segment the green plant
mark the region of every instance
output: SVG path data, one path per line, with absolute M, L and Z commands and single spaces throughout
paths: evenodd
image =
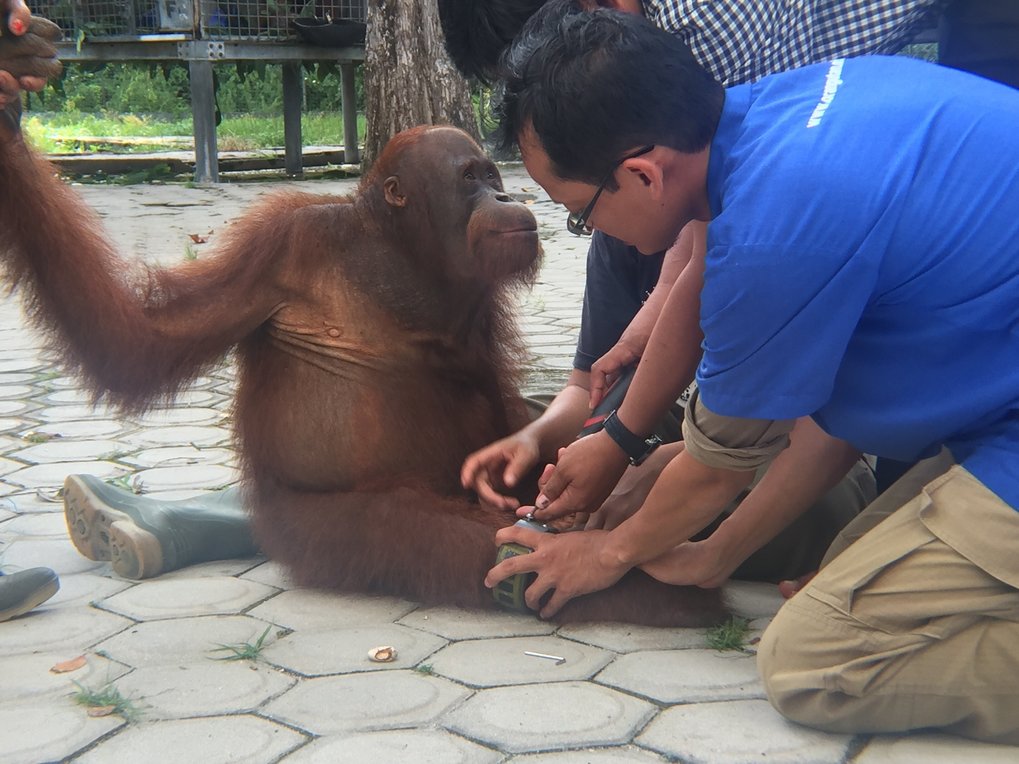
M 184 261 L 192 261 L 197 260 L 198 256 L 191 242 L 186 242 L 185 244 Z
M 229 655 L 218 657 L 212 657 L 213 660 L 224 660 L 228 661 L 243 660 L 259 660 L 264 643 L 272 627 L 268 625 L 254 643 L 248 642 L 242 643 L 228 644 L 216 643 L 220 645 L 210 651 L 213 652 L 229 652 Z
M 750 630 L 749 620 L 733 615 L 728 621 L 710 629 L 706 633 L 706 641 L 709 648 L 720 651 L 741 650 L 745 649 L 746 638 Z
M 92 710 L 89 714 L 100 715 L 118 714 L 128 722 L 132 722 L 138 718 L 140 712 L 131 700 L 123 696 L 111 681 L 99 688 L 88 688 L 76 681 L 72 680 L 78 691 L 71 696 L 75 702 Z
M 414 672 L 415 671 L 422 674 L 429 675 L 434 674 L 434 670 L 432 664 L 420 664 L 414 668 Z

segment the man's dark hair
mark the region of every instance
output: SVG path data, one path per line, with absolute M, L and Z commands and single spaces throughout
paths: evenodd
M 438 9 L 447 52 L 457 69 L 466 77 L 472 77 L 485 84 L 491 84 L 497 76 L 499 58 L 523 27 L 526 21 L 544 4 L 546 0 L 438 0 Z
M 501 75 L 505 85 L 499 110 L 500 124 L 498 139 L 504 148 L 518 141 L 523 130 L 533 129 L 559 178 L 597 184 L 621 156 L 644 144 L 664 145 L 685 153 L 699 152 L 712 140 L 724 101 L 724 88 L 694 59 L 685 43 L 637 15 L 608 10 L 578 11 L 573 0 L 550 0 L 526 25 L 503 59 Z

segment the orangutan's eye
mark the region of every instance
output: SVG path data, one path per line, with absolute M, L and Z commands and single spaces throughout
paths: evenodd
M 476 180 L 475 175 L 470 170 L 464 172 L 463 178 L 466 180 L 471 181 Z

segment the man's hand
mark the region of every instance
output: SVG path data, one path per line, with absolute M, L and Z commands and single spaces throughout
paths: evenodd
M 503 494 L 504 490 L 514 488 L 525 475 L 538 463 L 540 454 L 538 443 L 523 430 L 496 442 L 468 456 L 462 466 L 461 481 L 464 488 L 475 491 L 482 501 L 497 508 L 511 510 L 519 506 L 517 498 Z
M 627 566 L 611 559 L 607 553 L 605 541 L 609 533 L 602 531 L 584 531 L 553 535 L 515 526 L 501 529 L 496 536 L 497 544 L 515 542 L 533 549 L 533 553 L 507 558 L 489 571 L 484 584 L 491 589 L 502 580 L 518 573 L 537 572 L 537 578 L 525 592 L 525 602 L 543 618 L 552 618 L 571 598 L 607 588 L 617 582 L 628 570 Z
M 589 405 L 592 410 L 596 408 L 612 385 L 619 377 L 623 370 L 639 361 L 646 345 L 647 337 L 645 336 L 639 346 L 630 342 L 625 334 L 619 341 L 594 363 L 591 368 Z
M 0 41 L 0 107 L 6 107 L 13 101 L 19 98 L 21 90 L 38 91 L 44 87 L 47 80 L 59 75 L 63 68 L 56 56 L 56 50 L 52 43 L 60 39 L 63 34 L 57 25 L 41 17 L 32 17 L 23 0 L 0 0 L 0 10 L 5 4 L 8 10 L 7 28 L 1 30 Z
M 575 512 L 592 512 L 603 504 L 626 469 L 627 461 L 625 454 L 604 432 L 599 432 L 580 439 L 559 452 L 558 464 L 552 469 L 547 469 L 539 481 L 540 492 L 535 504 L 534 517 L 543 522 L 563 517 Z
M 637 566 L 649 575 L 664 583 L 676 585 L 692 585 L 704 588 L 716 588 L 724 584 L 742 561 L 741 559 L 727 559 L 710 537 L 701 541 L 688 541 L 677 546 L 658 557 Z

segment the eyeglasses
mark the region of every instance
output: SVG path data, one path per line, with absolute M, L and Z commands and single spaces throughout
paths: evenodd
M 655 145 L 651 144 L 643 147 L 623 157 L 614 163 L 611 169 L 598 186 L 591 200 L 579 214 L 569 213 L 566 226 L 568 231 L 574 235 L 583 236 L 591 235 L 591 231 L 587 226 L 587 222 L 600 196 L 605 189 L 606 184 L 613 178 L 616 171 L 622 163 L 630 159 L 638 157 L 648 153 L 654 149 Z

